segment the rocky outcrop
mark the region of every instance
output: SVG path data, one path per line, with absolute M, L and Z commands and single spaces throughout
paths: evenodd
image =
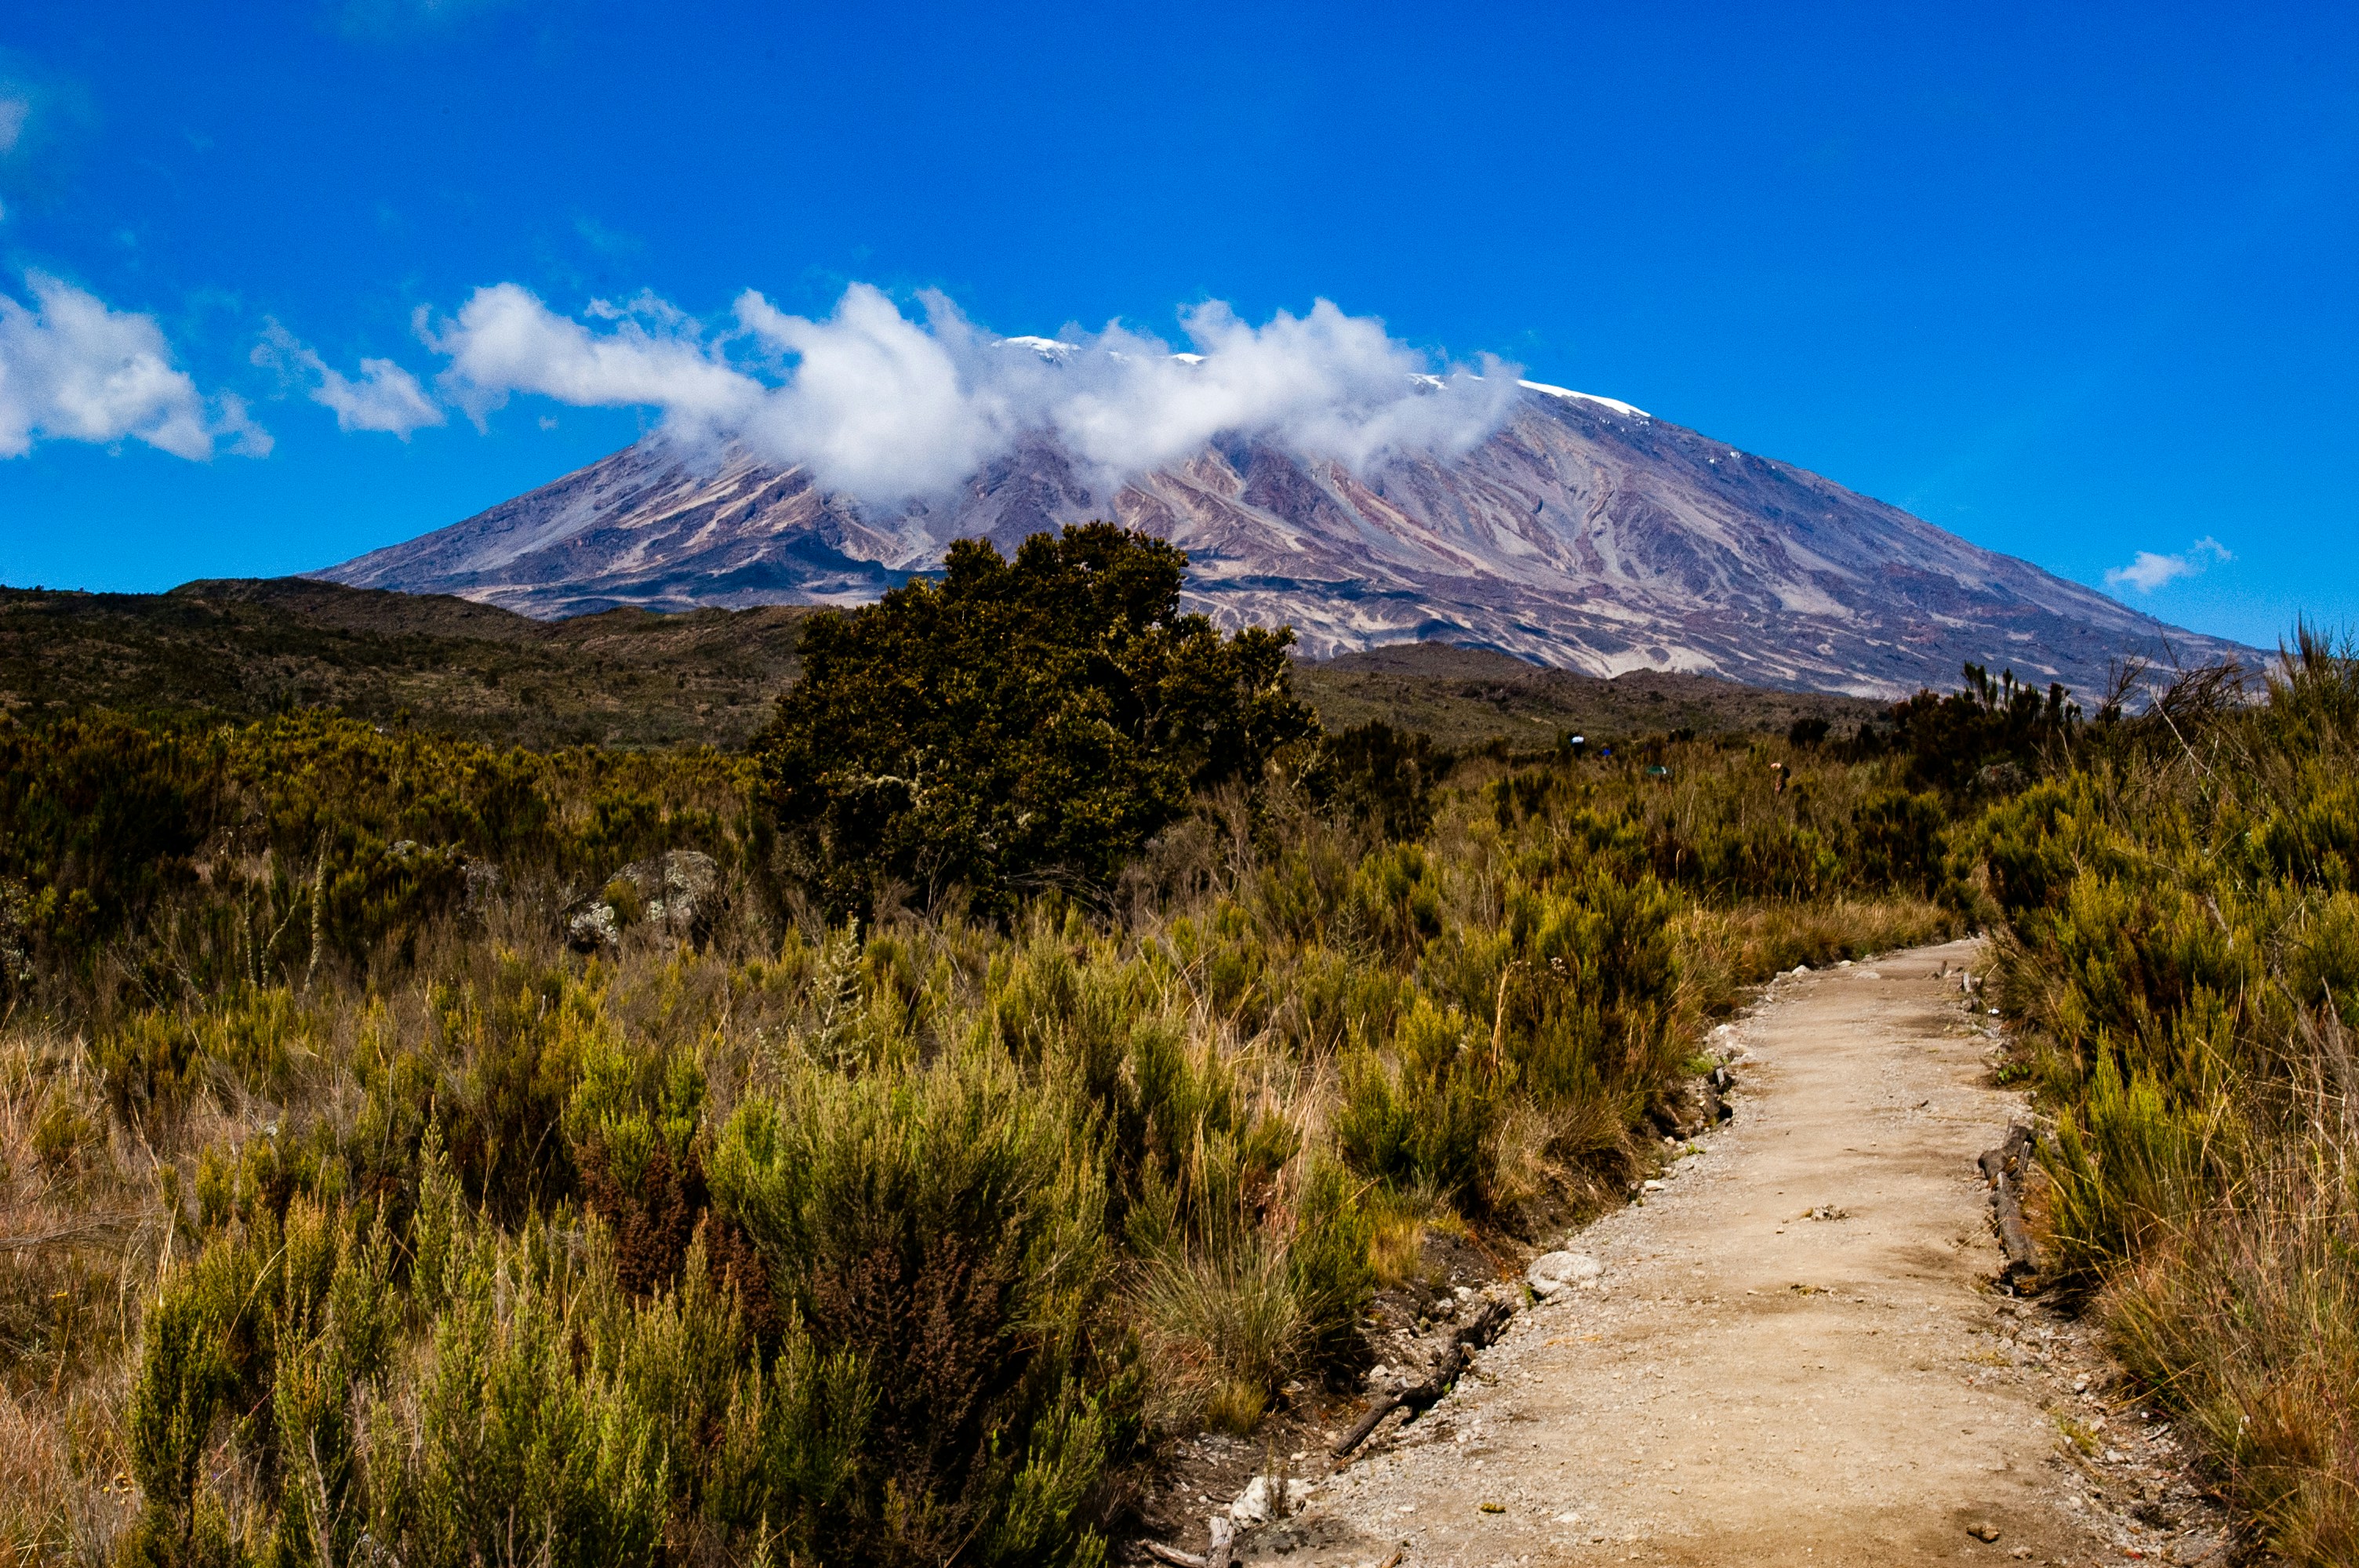
M 674 850 L 627 864 L 608 879 L 596 892 L 568 906 L 562 918 L 568 945 L 584 953 L 618 948 L 626 932 L 637 928 L 658 933 L 669 939 L 701 942 L 710 929 L 721 892 L 720 867 L 712 856 L 693 850 Z

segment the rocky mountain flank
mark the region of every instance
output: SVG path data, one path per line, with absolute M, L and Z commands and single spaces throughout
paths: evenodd
M 1977 547 L 1916 517 L 1790 465 L 1751 455 L 1615 401 L 1531 384 L 1492 436 L 1462 455 L 1385 458 L 1361 470 L 1248 437 L 1217 439 L 1181 462 L 1109 486 L 1044 436 L 974 474 L 951 500 L 883 509 L 819 489 L 804 470 L 766 463 L 741 447 L 693 450 L 658 436 L 463 522 L 314 574 L 352 586 L 454 594 L 547 619 L 632 605 L 653 609 L 864 601 L 938 564 L 951 539 L 983 535 L 1010 549 L 1030 532 L 1103 516 L 1172 539 L 1190 554 L 1190 604 L 1226 624 L 1289 622 L 1312 657 L 1423 640 L 1498 649 L 1539 664 L 1610 676 L 1643 668 L 1711 674 L 1752 685 L 1883 697 L 1953 685 L 1967 660 L 2093 692 L 2120 657 L 2202 659 L 2248 650 L 2179 630 L 2021 560 Z

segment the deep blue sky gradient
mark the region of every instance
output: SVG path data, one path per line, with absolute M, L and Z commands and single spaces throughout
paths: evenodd
M 2174 554 L 2208 535 L 2235 557 L 2133 601 L 2180 623 L 2272 645 L 2296 615 L 2359 623 L 2359 14 L 2347 7 L 1440 6 L 754 6 L 310 0 L 275 5 L 27 5 L 0 13 L 0 90 L 32 103 L 23 137 L 0 162 L 0 288 L 22 300 L 33 268 L 157 318 L 200 386 L 247 395 L 277 450 L 194 464 L 146 448 L 50 441 L 0 465 L 0 581 L 128 589 L 312 568 L 449 523 L 627 442 L 644 416 L 516 399 L 480 435 L 462 416 L 402 441 L 353 432 L 247 362 L 273 317 L 348 372 L 364 353 L 436 370 L 410 327 L 417 306 L 452 310 L 479 285 L 518 281 L 562 310 L 644 289 L 715 317 L 747 286 L 788 309 L 823 315 L 847 281 L 945 289 L 976 319 L 1009 334 L 1124 319 L 1170 338 L 1180 305 L 1216 297 L 1254 320 L 1327 297 L 1443 355 L 1499 352 L 1537 378 L 1608 395 L 1897 503 L 1970 538 L 2095 585 L 2140 549 Z

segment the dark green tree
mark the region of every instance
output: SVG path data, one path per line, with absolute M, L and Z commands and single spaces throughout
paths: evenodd
M 1277 749 L 1316 734 L 1316 717 L 1291 694 L 1287 654 L 1291 631 L 1249 628 L 1224 638 L 1205 617 L 1178 612 L 1187 557 L 1177 546 L 1100 522 L 1030 536 L 1008 561 L 984 540 L 954 543 L 941 582 L 914 581 L 870 607 L 815 615 L 802 636 L 803 673 L 756 747 L 791 870 L 830 913 L 863 910 L 892 885 L 927 903 L 962 888 L 980 913 L 1003 914 L 1027 888 L 1103 889 L 1152 836 L 1185 813 L 1193 793 L 1234 781 L 1255 784 Z
M 1422 732 L 1397 730 L 1382 720 L 1373 720 L 1329 737 L 1322 784 L 1333 807 L 1395 840 L 1421 838 L 1432 823 L 1439 786 L 1455 762 L 1455 757 Z
M 1972 795 L 2013 793 L 2035 776 L 2069 760 L 2067 746 L 2082 714 L 2064 687 L 2052 683 L 2043 695 L 2033 684 L 2018 683 L 2010 670 L 1995 681 L 1984 666 L 1966 664 L 1962 689 L 1944 697 L 1925 690 L 1891 708 L 1890 719 L 1898 745 L 1908 753 L 1907 782 L 1912 790 L 1936 789 L 1954 800 Z

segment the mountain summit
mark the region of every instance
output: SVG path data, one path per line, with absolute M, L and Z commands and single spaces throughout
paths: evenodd
M 700 449 L 658 436 L 465 521 L 312 575 L 353 586 L 456 594 L 547 619 L 610 608 L 864 601 L 938 563 L 951 539 L 981 535 L 1009 550 L 1029 533 L 1101 516 L 1173 540 L 1190 552 L 1189 603 L 1225 624 L 1289 622 L 1314 657 L 1423 639 L 1497 649 L 1542 664 L 1609 676 L 1644 668 L 1712 674 L 1752 685 L 1885 697 L 1951 685 L 1967 661 L 2092 693 L 2123 656 L 2205 658 L 2247 650 L 2175 629 L 2108 598 L 1789 465 L 1754 456 L 1614 400 L 1527 382 L 1495 429 L 1460 456 L 1396 455 L 1353 466 L 1249 435 L 1217 438 L 1184 459 L 1111 486 L 1050 437 L 1034 436 L 972 474 L 949 500 L 882 508 L 821 489 L 803 468 L 766 462 L 741 445 Z

